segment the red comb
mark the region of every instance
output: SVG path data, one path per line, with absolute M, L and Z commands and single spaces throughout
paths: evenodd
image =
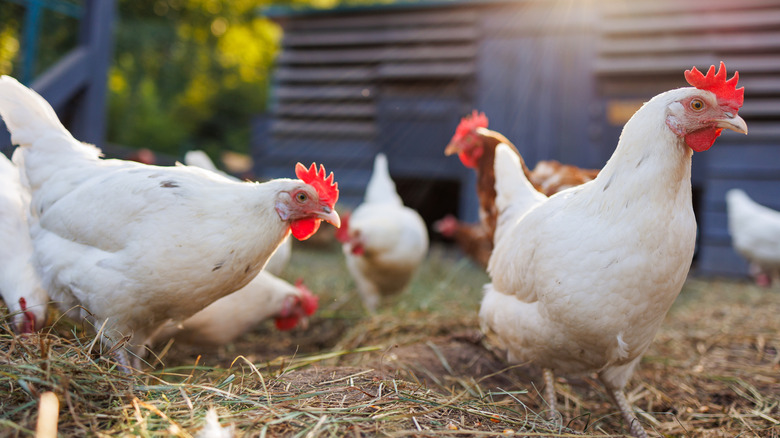
M 298 162 L 295 168 L 296 176 L 306 183 L 314 187 L 317 191 L 321 201 L 325 202 L 332 208 L 337 201 L 339 196 L 338 183 L 334 182 L 334 176 L 332 171 L 326 178 L 326 172 L 324 166 L 320 165 L 318 173 L 315 162 L 308 169 L 302 164 Z
M 742 106 L 744 99 L 744 87 L 736 88 L 739 76 L 737 71 L 731 79 L 726 80 L 727 72 L 724 64 L 721 60 L 717 73 L 715 71 L 715 65 L 711 66 L 705 77 L 695 66 L 690 70 L 685 71 L 684 76 L 689 84 L 699 89 L 709 91 L 715 94 L 719 104 L 727 106 L 736 112 Z
M 487 128 L 488 124 L 488 120 L 484 113 L 474 110 L 470 116 L 463 117 L 456 129 L 455 135 L 453 136 L 453 140 L 458 140 L 462 138 L 470 132 L 480 127 Z

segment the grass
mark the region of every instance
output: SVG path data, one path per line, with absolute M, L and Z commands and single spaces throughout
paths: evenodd
M 265 323 L 232 345 L 211 349 L 176 344 L 156 350 L 162 362 L 135 376 L 124 375 L 109 361 L 87 349 L 94 335 L 62 320 L 43 334 L 15 336 L 6 327 L 0 331 L 0 436 L 34 436 L 41 393 L 52 391 L 59 400 L 58 436 L 196 436 L 205 423 L 208 410 L 215 410 L 223 426 L 231 425 L 236 436 L 493 436 L 514 434 L 524 436 L 622 436 L 626 429 L 598 382 L 590 377 L 558 377 L 556 388 L 564 425 L 547 422 L 544 402 L 535 385 L 542 380 L 536 368 L 505 364 L 501 351 L 479 335 L 477 313 L 486 274 L 452 252 L 435 247 L 406 294 L 388 302 L 377 315 L 368 316 L 361 307 L 338 248 L 327 245 L 319 248 L 296 247 L 285 277 L 291 281 L 301 276 L 322 301 L 309 329 L 280 334 Z M 644 413 L 639 416 L 651 435 L 690 437 L 780 437 L 780 294 L 735 281 L 690 279 L 628 387 L 630 401 Z

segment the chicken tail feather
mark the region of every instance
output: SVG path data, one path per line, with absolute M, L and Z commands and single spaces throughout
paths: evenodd
M 494 166 L 495 172 L 496 206 L 499 213 L 499 218 L 494 241 L 498 239 L 504 224 L 513 223 L 531 209 L 546 199 L 545 195 L 537 191 L 525 176 L 520 158 L 510 147 L 504 144 L 499 144 L 496 149 Z
M 0 114 L 5 122 L 11 134 L 12 143 L 19 145 L 28 145 L 33 143 L 41 137 L 54 133 L 66 135 L 70 138 L 70 134 L 64 127 L 49 103 L 34 91 L 26 87 L 10 76 L 1 76 L 0 81 Z
M 62 124 L 50 104 L 35 91 L 23 85 L 10 76 L 0 76 L 0 113 L 11 135 L 12 142 L 20 147 L 14 154 L 13 161 L 19 167 L 22 182 L 34 192 L 47 180 L 67 163 L 77 162 L 81 160 L 93 161 L 98 159 L 101 154 L 99 148 L 77 141 Z M 67 186 L 61 190 L 70 190 Z
M 366 190 L 365 203 L 393 203 L 399 205 L 403 204 L 401 198 L 397 193 L 395 184 L 391 178 L 389 173 L 388 162 L 386 156 L 380 152 L 375 158 L 373 171 Z

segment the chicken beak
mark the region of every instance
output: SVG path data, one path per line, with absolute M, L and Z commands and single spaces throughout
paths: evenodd
M 341 222 L 340 218 L 338 214 L 335 210 L 328 206 L 323 206 L 321 211 L 317 215 L 319 218 L 331 224 L 337 228 L 341 228 Z
M 729 117 L 730 114 L 726 113 L 726 117 L 719 119 L 715 119 L 716 127 L 724 129 L 729 129 L 739 133 L 746 134 L 748 133 L 748 128 L 746 123 L 740 116 L 736 115 Z
M 446 147 L 444 151 L 444 156 L 448 156 L 459 153 L 460 152 L 460 148 L 458 144 L 458 143 L 453 141 L 449 143 Z

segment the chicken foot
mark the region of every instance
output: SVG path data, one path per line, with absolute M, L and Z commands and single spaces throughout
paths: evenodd
M 629 425 L 629 429 L 632 436 L 636 438 L 648 438 L 648 436 L 638 419 L 634 414 L 629 403 L 628 402 L 622 389 L 617 388 L 610 384 L 602 376 L 598 376 L 615 404 L 620 410 L 626 424 Z

